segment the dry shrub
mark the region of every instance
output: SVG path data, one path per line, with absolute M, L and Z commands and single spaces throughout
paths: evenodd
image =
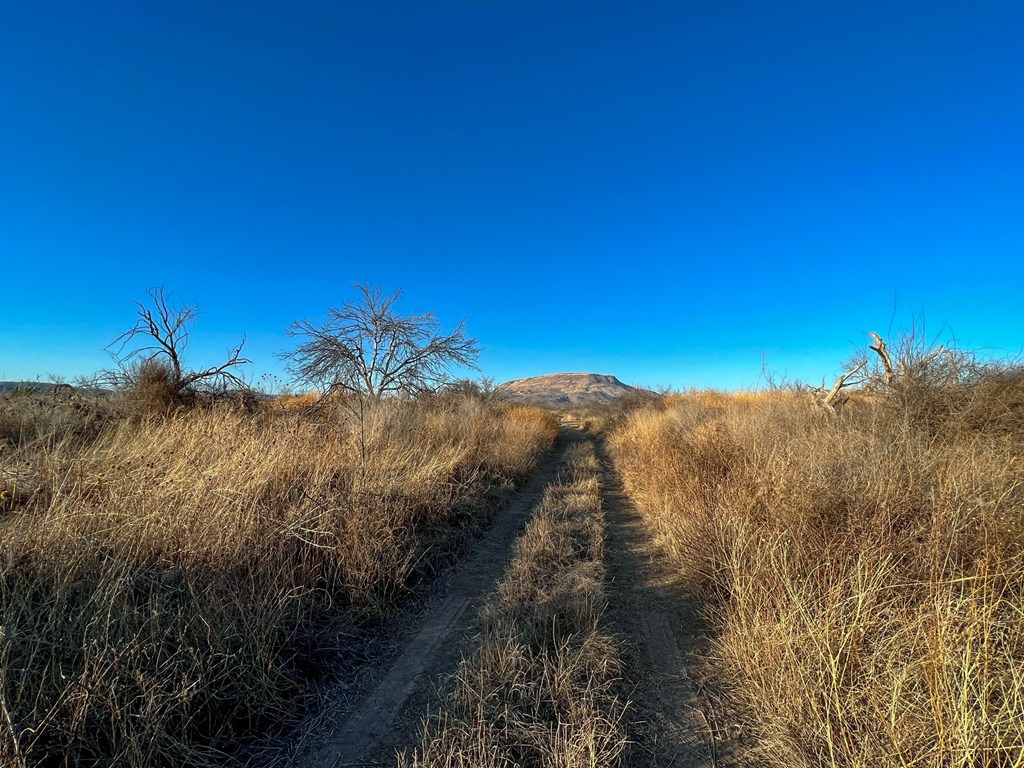
M 514 405 L 505 407 L 503 423 L 504 437 L 493 446 L 494 460 L 504 466 L 512 466 L 520 474 L 527 468 L 519 465 L 522 456 L 514 450 L 517 444 L 535 434 L 540 423 L 544 440 L 552 444 L 559 433 L 559 424 L 551 414 L 530 406 Z M 503 407 L 498 404 L 490 407 Z
M 578 444 L 570 449 L 569 463 L 558 484 L 550 486 L 531 523 L 517 543 L 513 559 L 493 601 L 485 607 L 478 652 L 461 664 L 454 689 L 442 714 L 425 725 L 422 747 L 411 759 L 400 758 L 400 766 L 561 766 L 575 768 L 619 765 L 627 742 L 620 723 L 623 707 L 613 690 L 622 672 L 616 641 L 601 624 L 606 605 L 603 587 L 603 523 L 597 461 L 591 444 Z
M 81 440 L 72 433 L 5 451 L 3 468 L 15 467 L 37 491 L 8 506 L 0 519 L 0 763 L 13 765 L 202 766 L 244 761 L 246 745 L 289 722 L 310 702 L 311 676 L 330 662 L 344 670 L 345 659 L 331 655 L 339 632 L 388 610 L 409 581 L 448 558 L 467 530 L 482 524 L 484 496 L 529 471 L 538 452 L 551 444 L 550 419 L 540 411 L 508 413 L 472 402 L 443 412 L 411 402 L 383 402 L 369 411 L 365 427 L 270 409 L 251 414 L 232 407 L 192 410 L 171 417 L 110 421 L 96 439 Z
M 1003 370 L 998 376 L 940 382 L 922 377 L 858 401 L 853 409 L 833 418 L 801 395 L 780 393 L 764 399 L 680 398 L 665 413 L 636 413 L 612 438 L 614 453 L 629 490 L 672 559 L 685 574 L 718 631 L 713 667 L 755 748 L 751 758 L 771 766 L 1016 766 L 1024 764 L 1024 443 L 1019 371 Z
M 126 374 L 132 384 L 123 392 L 123 396 L 132 412 L 140 416 L 166 415 L 175 408 L 190 404 L 191 393 L 183 391 L 176 384 L 175 375 L 169 364 L 156 359 L 146 359 L 132 366 Z

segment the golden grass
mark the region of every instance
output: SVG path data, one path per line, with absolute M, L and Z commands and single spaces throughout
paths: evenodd
M 769 397 L 680 396 L 663 411 L 635 412 L 610 440 L 628 488 L 670 559 L 684 572 L 717 631 L 713 668 L 754 748 L 751 758 L 769 766 L 960 767 L 1024 765 L 1024 432 L 1021 425 L 1019 378 L 985 389 L 902 392 L 862 399 L 838 417 L 830 417 L 806 396 L 778 392 Z
M 513 559 L 492 601 L 485 608 L 478 651 L 462 663 L 443 714 L 425 724 L 422 746 L 412 758 L 401 758 L 398 764 L 422 767 L 510 768 L 514 766 L 552 766 L 575 768 L 619 765 L 627 743 L 621 721 L 623 706 L 613 689 L 623 673 L 616 642 L 603 625 L 605 607 L 603 559 L 604 530 L 597 460 L 589 442 L 572 446 L 567 466 L 559 482 L 549 487 L 529 526 L 517 543 Z
M 299 410 L 316 406 L 320 401 L 320 397 L 318 393 L 314 392 L 306 392 L 301 394 L 279 395 L 273 398 L 275 405 L 286 410 Z
M 331 655 L 338 632 L 389 609 L 410 579 L 439 566 L 468 529 L 483 522 L 485 495 L 529 473 L 538 452 L 552 444 L 558 425 L 539 410 L 500 408 L 468 399 L 429 404 L 388 402 L 371 409 L 362 442 L 358 427 L 335 419 L 316 420 L 282 409 L 247 414 L 236 409 L 199 410 L 140 422 L 111 418 L 86 440 L 74 429 L 10 446 L 0 457 L 0 482 L 8 494 L 0 506 L 0 759 L 4 765 L 200 766 L 229 764 L 254 738 L 287 724 L 310 702 L 310 676 L 327 663 L 344 666 L 345 660 Z

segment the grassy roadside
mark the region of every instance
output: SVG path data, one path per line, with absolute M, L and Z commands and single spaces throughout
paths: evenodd
M 627 741 L 620 722 L 624 706 L 613 690 L 622 673 L 616 641 L 604 626 L 605 601 L 603 555 L 604 532 L 598 464 L 591 443 L 577 443 L 568 449 L 567 464 L 557 483 L 550 486 L 523 536 L 517 542 L 514 557 L 494 599 L 484 609 L 479 649 L 462 663 L 442 714 L 426 723 L 421 747 L 414 756 L 400 759 L 400 765 L 424 768 L 463 766 L 477 768 L 523 766 L 619 766 Z
M 221 408 L 139 420 L 70 403 L 20 403 L 9 398 L 0 403 L 0 677 L 0 764 L 15 766 L 219 766 L 245 760 L 245 747 L 257 736 L 280 727 L 311 703 L 309 677 L 330 656 L 336 633 L 389 610 L 409 580 L 444 560 L 466 530 L 480 524 L 485 496 L 529 473 L 539 452 L 552 444 L 558 426 L 541 410 L 485 404 L 469 397 L 422 403 L 384 402 L 370 412 L 364 430 L 340 417 L 310 417 L 285 410 Z
M 755 748 L 752 758 L 767 766 L 959 767 L 1024 766 L 1024 378 L 1011 372 L 967 384 L 894 388 L 887 394 L 853 400 L 841 415 L 830 416 L 804 396 L 784 392 L 750 395 L 693 394 L 677 398 L 664 409 L 635 412 L 611 435 L 612 450 L 630 493 L 674 565 L 683 572 L 717 632 L 713 667 Z

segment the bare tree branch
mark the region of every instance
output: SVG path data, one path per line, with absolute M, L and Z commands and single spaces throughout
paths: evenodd
M 883 366 L 884 374 L 884 379 L 886 386 L 891 385 L 895 375 L 892 360 L 885 342 L 876 332 L 869 332 L 876 344 L 869 345 L 869 349 L 875 352 L 879 357 Z
M 846 396 L 841 394 L 841 389 L 852 385 L 848 381 L 867 365 L 867 360 L 862 360 L 858 365 L 838 377 L 830 390 L 823 396 L 821 403 L 828 409 L 833 412 L 837 411 L 846 401 Z M 822 386 L 821 391 L 825 388 Z

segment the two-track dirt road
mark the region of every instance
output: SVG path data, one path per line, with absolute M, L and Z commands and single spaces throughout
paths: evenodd
M 543 459 L 530 481 L 499 513 L 491 527 L 474 546 L 471 554 L 440 581 L 417 615 L 397 623 L 391 639 L 363 673 L 364 683 L 329 705 L 320 734 L 295 761 L 297 768 L 334 768 L 394 765 L 396 752 L 415 747 L 423 715 L 438 710 L 445 679 L 455 672 L 462 655 L 469 653 L 479 609 L 505 571 L 514 543 L 564 462 L 565 448 L 574 441 L 592 439 L 573 424 L 564 424 L 555 450 Z M 607 521 L 606 561 L 614 627 L 624 638 L 628 668 L 623 693 L 630 698 L 630 736 L 634 741 L 626 760 L 626 765 L 693 767 L 714 765 L 696 683 L 686 675 L 689 659 L 701 643 L 697 613 L 681 598 L 658 563 L 638 516 L 632 509 L 604 452 L 597 446 L 603 465 L 604 508 Z

